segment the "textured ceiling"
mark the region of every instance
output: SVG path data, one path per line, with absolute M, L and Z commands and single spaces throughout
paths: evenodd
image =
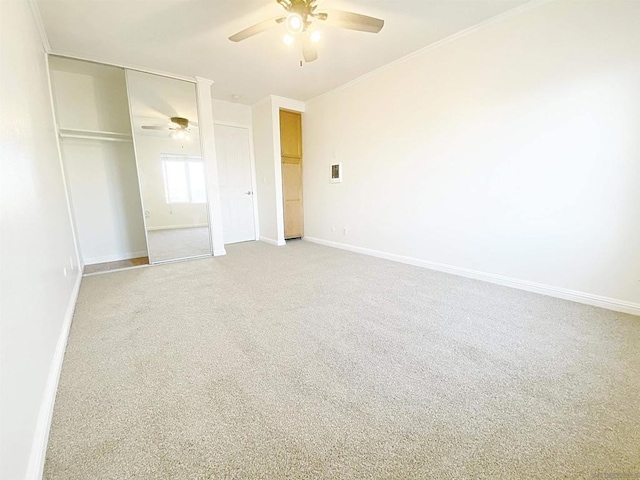
M 38 5 L 53 52 L 77 55 L 101 61 L 133 65 L 189 76 L 201 76 L 214 80 L 213 94 L 215 98 L 232 101 L 232 95 L 240 95 L 240 103 L 251 104 L 271 94 L 305 101 L 323 93 L 423 47 L 525 3 L 523 0 L 318 0 L 319 11 L 326 8 L 347 10 L 384 19 L 386 24 L 378 35 L 345 30 L 323 26 L 318 61 L 299 67 L 300 47 L 286 45 L 281 41 L 286 27 L 282 25 L 239 43 L 230 42 L 227 38 L 238 31 L 262 20 L 282 15 L 283 9 L 273 0 L 38 0 Z

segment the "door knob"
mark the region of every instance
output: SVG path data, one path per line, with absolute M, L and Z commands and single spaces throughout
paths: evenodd
M 244 193 L 247 195 L 252 195 L 253 192 L 252 191 L 248 191 Z

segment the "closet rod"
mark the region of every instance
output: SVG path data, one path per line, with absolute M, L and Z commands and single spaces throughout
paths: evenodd
M 120 138 L 101 136 L 83 135 L 59 133 L 60 137 L 63 138 L 90 139 L 88 140 L 101 140 L 119 142 L 132 142 L 132 138 Z

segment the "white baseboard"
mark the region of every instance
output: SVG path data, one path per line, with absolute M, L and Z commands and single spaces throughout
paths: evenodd
M 226 250 L 223 248 L 219 249 L 214 249 L 213 255 L 216 256 L 222 256 L 226 255 Z
M 86 258 L 83 259 L 83 265 L 91 265 L 130 259 L 144 257 L 148 256 L 148 252 L 145 250 L 141 250 L 141 251 L 121 253 L 122 254 L 115 254 L 103 256 Z
M 285 246 L 287 242 L 283 241 L 277 241 L 277 240 L 266 237 L 260 236 L 259 239 L 260 241 L 276 246 Z
M 26 480 L 42 480 L 45 459 L 55 400 L 65 352 L 70 329 L 83 274 L 79 271 L 77 276 L 68 304 L 52 360 L 39 412 L 27 470 Z
M 147 230 L 150 231 L 169 230 L 176 229 L 201 228 L 210 226 L 206 223 L 202 223 L 204 224 L 182 225 L 171 225 L 156 227 L 147 227 Z
M 380 251 L 331 241 L 313 237 L 306 236 L 302 239 L 313 243 L 363 254 L 393 261 L 475 279 L 563 299 L 607 309 L 640 316 L 640 304 L 553 286 L 503 276 L 445 264 Z

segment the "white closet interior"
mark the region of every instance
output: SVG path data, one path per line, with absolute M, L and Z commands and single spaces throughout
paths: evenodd
M 124 69 L 116 67 L 71 59 L 51 56 L 49 60 L 52 89 L 66 179 L 72 206 L 83 263 L 87 265 L 144 257 L 148 256 L 132 136 Z

